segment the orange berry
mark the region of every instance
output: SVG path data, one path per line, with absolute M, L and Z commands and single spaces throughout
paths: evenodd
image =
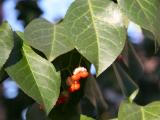
M 74 81 L 79 81 L 80 79 L 80 75 L 78 74 L 74 75 L 72 75 L 71 79 Z
M 80 72 L 80 77 L 84 78 L 88 77 L 89 73 L 86 71 L 82 71 L 84 72 Z
M 70 86 L 69 91 L 72 92 L 76 91 L 80 89 L 80 83 L 78 81 L 74 81 L 74 83 Z
M 74 92 L 75 91 L 74 86 L 74 84 L 72 84 L 69 89 L 69 92 Z
M 75 90 L 79 90 L 80 88 L 80 83 L 74 83 L 74 88 Z
M 73 81 L 73 84 L 75 84 L 79 83 L 79 81 Z

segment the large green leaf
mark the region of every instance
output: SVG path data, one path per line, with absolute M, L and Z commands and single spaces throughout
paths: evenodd
M 120 106 L 118 117 L 118 120 L 159 120 L 160 118 L 160 102 L 154 102 L 149 104 L 145 106 L 139 106 L 133 103 L 133 104 L 130 103 L 126 101 L 124 101 Z
M 55 71 L 55 69 L 52 64 L 34 52 L 29 46 L 25 45 L 23 47 L 22 53 L 23 51 L 23 58 L 16 64 L 12 66 L 7 68 L 6 70 L 10 77 L 18 83 L 20 87 L 24 92 L 30 96 L 39 103 L 44 105 L 45 109 L 48 114 L 55 104 L 58 98 L 60 91 L 60 75 L 59 73 Z
M 44 53 L 49 60 L 50 61 L 51 61 L 57 57 L 73 49 L 73 47 L 69 40 L 68 39 L 65 33 L 63 25 L 63 22 L 59 23 L 61 24 L 54 25 L 51 23 L 45 20 L 40 18 L 41 19 L 36 19 L 31 22 L 26 28 L 24 34 L 25 32 L 25 41 L 31 45 L 33 47 Z
M 160 17 L 160 11 L 159 13 L 160 7 L 160 0 L 118 0 L 119 5 L 127 16 L 129 17 L 129 19 L 140 25 L 142 27 L 150 31 L 154 34 L 156 39 L 157 39 L 159 44 L 160 44 L 160 21 L 159 23 Z
M 90 117 L 84 116 L 86 115 L 81 115 L 80 118 L 80 120 L 96 120 Z
M 122 15 L 121 12 L 116 4 L 109 0 L 76 0 L 71 6 L 67 13 L 65 18 L 64 20 L 65 28 L 68 32 L 70 39 L 74 45 L 77 50 L 85 57 L 96 66 L 97 72 L 98 75 L 111 65 L 116 58 L 121 52 L 124 46 L 125 41 L 126 37 L 126 32 L 123 25 Z
M 13 33 L 10 26 L 9 27 L 8 23 L 4 22 L 0 27 L 0 69 L 1 69 L 3 65 L 4 65 L 8 58 L 14 45 L 14 41 L 13 38 L 14 40 L 13 35 Z

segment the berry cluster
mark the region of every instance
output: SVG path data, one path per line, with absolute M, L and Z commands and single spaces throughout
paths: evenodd
M 67 79 L 67 81 L 66 81 L 68 86 L 70 86 L 69 90 L 70 92 L 74 92 L 80 89 L 80 84 L 79 80 L 82 78 L 84 78 L 88 77 L 89 73 L 88 73 L 86 68 L 82 67 L 80 67 L 76 68 L 73 72 L 73 74 L 70 78 L 70 75 Z
M 69 87 L 69 92 L 74 92 L 80 89 L 80 83 L 79 81 L 83 78 L 87 78 L 89 75 L 89 73 L 88 73 L 86 68 L 82 67 L 80 67 L 76 68 L 73 72 L 73 75 L 68 77 L 66 83 Z M 69 96 L 67 91 L 63 91 L 60 95 L 56 103 L 56 105 L 64 104 L 67 100 L 68 102 Z M 44 106 L 41 104 L 40 103 L 39 108 L 40 110 L 44 110 Z

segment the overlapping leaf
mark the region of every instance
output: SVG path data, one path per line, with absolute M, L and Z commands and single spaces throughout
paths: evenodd
M 126 36 L 126 32 L 123 25 L 122 21 L 122 15 L 119 9 L 116 4 L 109 0 L 76 0 L 71 6 L 67 13 L 67 14 L 64 20 L 65 28 L 68 32 L 70 39 L 74 45 L 77 50 L 85 57 L 96 66 L 97 72 L 98 75 L 103 72 L 106 68 L 110 66 L 123 49 L 125 41 Z
M 6 69 L 6 70 L 10 77 L 16 81 L 24 92 L 30 96 L 39 103 L 44 105 L 45 109 L 48 114 L 55 104 L 58 98 L 60 90 L 60 74 L 55 71 L 55 69 L 51 63 L 46 60 L 35 53 L 29 46 L 25 45 L 23 47 L 23 58 L 16 64 Z
M 117 80 L 122 92 L 125 97 L 129 97 L 129 100 L 132 102 L 135 98 L 137 95 L 139 91 L 139 87 L 138 86 L 132 79 L 128 73 L 117 63 L 116 65 L 116 63 L 112 65 L 113 67 L 114 73 L 115 71 L 115 75 L 117 79 Z
M 119 5 L 127 16 L 129 17 L 129 19 L 140 25 L 142 27 L 150 31 L 154 34 L 155 38 L 156 40 L 157 38 L 159 45 L 160 43 L 160 26 L 159 28 L 160 24 L 160 11 L 159 13 L 160 9 L 160 0 L 118 0 Z
M 9 27 L 8 23 L 4 22 L 0 27 L 0 70 L 5 63 L 9 56 L 14 45 L 14 40 L 13 42 L 14 37 L 13 39 L 13 33 L 10 26 Z
M 118 116 L 118 120 L 159 120 L 160 118 L 160 102 L 154 102 L 147 105 L 143 107 L 144 106 L 139 106 L 133 103 L 134 104 L 129 103 L 126 101 L 124 101 L 120 106 L 119 114 Z
M 80 118 L 81 116 L 80 120 L 96 120 L 90 117 L 84 116 L 86 115 L 81 115 Z
M 34 20 L 26 27 L 25 32 L 25 37 L 26 42 L 30 44 L 33 47 L 44 53 L 49 60 L 50 61 L 54 60 L 57 57 L 73 49 L 73 47 L 69 40 L 68 39 L 65 33 L 64 27 L 63 26 L 63 22 L 59 24 L 55 25 L 52 24 L 45 20 L 40 18 L 41 19 L 36 19 Z

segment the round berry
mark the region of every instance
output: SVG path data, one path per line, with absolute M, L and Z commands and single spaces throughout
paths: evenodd
M 80 88 L 80 83 L 74 83 L 74 88 L 75 90 L 79 90 Z
M 75 91 L 74 86 L 74 84 L 72 84 L 69 89 L 69 92 L 74 92 Z
M 71 79 L 74 81 L 79 81 L 80 79 L 80 75 L 78 74 L 74 75 L 72 75 Z
M 69 90 L 70 92 L 74 92 L 80 89 L 80 83 L 78 81 L 74 81 L 74 83 L 70 86 Z
M 84 72 L 80 72 L 80 77 L 85 78 L 89 76 L 89 73 L 86 71 L 82 71 Z

